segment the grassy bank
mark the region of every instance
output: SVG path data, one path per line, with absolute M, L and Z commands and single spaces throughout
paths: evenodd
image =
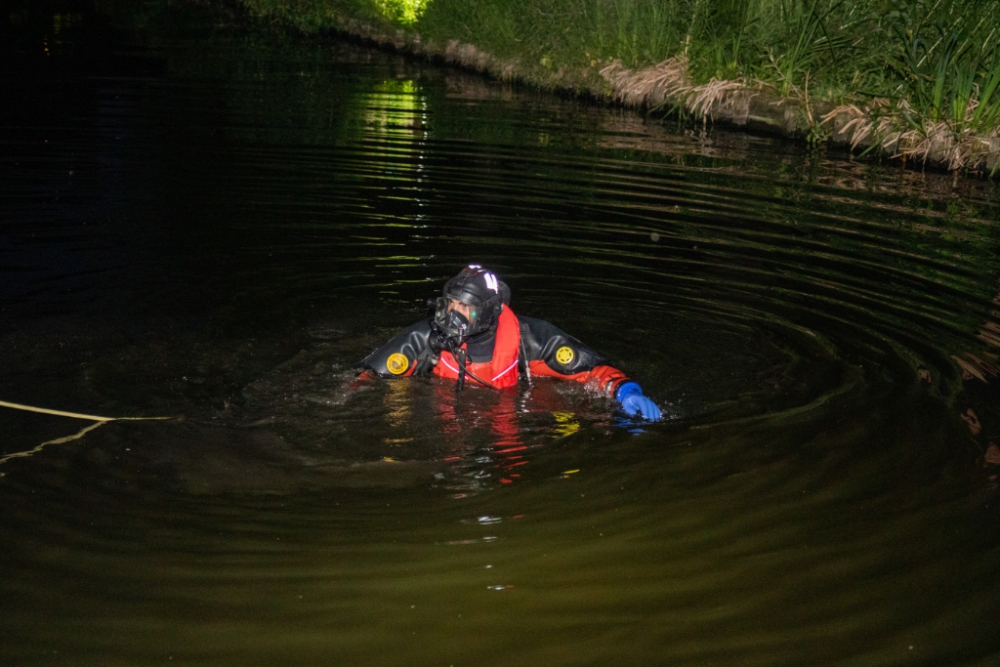
M 1000 3 L 962 0 L 238 0 L 259 17 L 269 17 L 312 31 L 334 28 L 457 60 L 503 77 L 616 97 L 625 103 L 747 123 L 759 122 L 819 142 L 830 140 L 849 142 L 859 150 L 876 147 L 891 155 L 940 162 L 952 167 L 996 168 L 1000 142 Z

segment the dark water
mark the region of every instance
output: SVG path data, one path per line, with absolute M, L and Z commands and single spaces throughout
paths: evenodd
M 81 7 L 55 5 L 11 12 L 0 127 L 0 400 L 89 414 L 183 419 L 108 423 L 63 443 L 93 422 L 0 408 L 0 663 L 82 665 L 993 665 L 1000 655 L 1000 554 L 993 441 L 1000 438 L 997 187 L 989 182 L 861 164 L 763 137 L 664 127 L 633 114 L 515 89 L 327 38 L 310 39 L 247 26 L 224 11 L 155 5 L 112 21 Z M 355 363 L 399 328 L 420 318 L 442 281 L 473 260 L 494 267 L 512 286 L 514 311 L 550 320 L 598 349 L 642 384 L 670 419 L 641 429 L 619 421 L 609 401 L 575 385 L 538 381 L 504 397 L 424 379 L 351 388 Z

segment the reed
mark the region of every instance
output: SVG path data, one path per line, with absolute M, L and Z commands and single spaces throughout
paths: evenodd
M 973 125 L 984 130 L 997 127 L 1000 122 L 1000 92 L 998 88 L 1000 84 L 1000 50 L 996 50 L 990 63 L 984 65 L 986 72 L 982 87 L 976 90 L 975 106 L 972 112 Z

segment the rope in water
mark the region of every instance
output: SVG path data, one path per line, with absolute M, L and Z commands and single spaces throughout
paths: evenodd
M 44 442 L 31 450 L 13 453 L 0 457 L 0 466 L 11 459 L 29 457 L 48 445 L 66 443 L 80 438 L 89 432 L 109 422 L 118 421 L 172 420 L 176 417 L 108 417 L 76 413 L 2 401 L 0 401 L 0 407 L 65 417 L 87 420 L 97 422 L 84 428 L 76 434 Z M 0 473 L 1 478 L 5 473 Z
M 5 407 L 20 410 L 39 413 L 101 422 L 118 421 L 161 420 L 165 420 L 176 419 L 173 417 L 109 417 L 90 415 L 50 409 L 8 402 L 4 401 L 0 401 L 0 407 Z

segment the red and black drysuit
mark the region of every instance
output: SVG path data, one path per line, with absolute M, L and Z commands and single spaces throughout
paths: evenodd
M 470 372 L 468 385 L 480 384 L 472 375 L 498 389 L 505 389 L 515 386 L 521 373 L 536 377 L 555 377 L 595 385 L 612 397 L 628 378 L 619 370 L 604 363 L 603 359 L 592 350 L 546 321 L 516 315 L 504 304 L 495 327 L 471 337 L 462 346 L 466 351 L 466 367 Z M 434 335 L 429 319 L 411 326 L 398 334 L 362 361 L 365 372 L 385 378 L 392 378 L 431 374 L 442 378 L 457 379 L 460 365 L 448 350 L 436 355 L 429 344 Z

